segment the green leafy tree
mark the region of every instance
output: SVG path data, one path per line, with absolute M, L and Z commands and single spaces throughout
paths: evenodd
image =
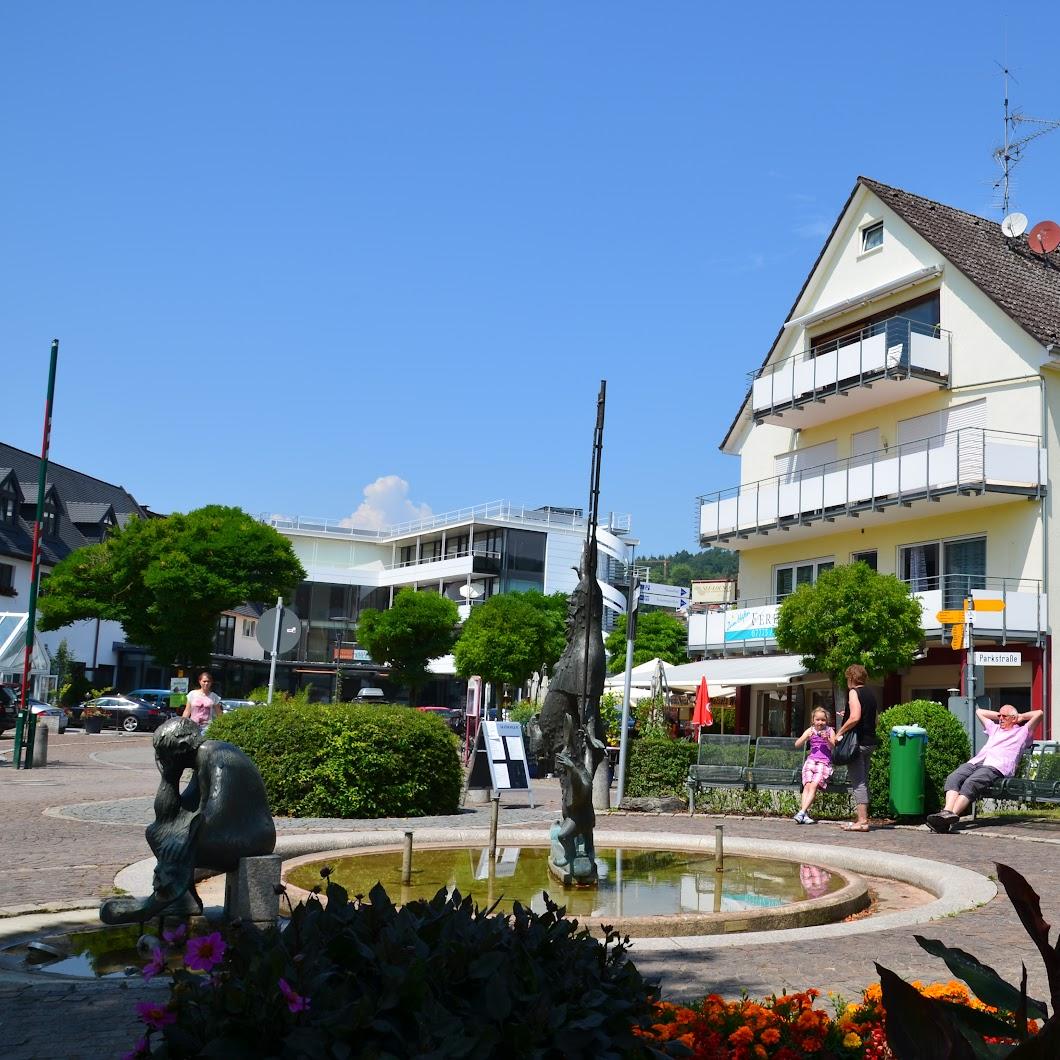
M 394 680 L 409 688 L 413 701 L 419 689 L 428 678 L 427 664 L 431 660 L 448 654 L 453 647 L 459 615 L 455 602 L 440 594 L 403 589 L 397 595 L 391 608 L 384 611 L 371 610 L 363 613 L 357 627 L 357 638 L 375 661 L 388 663 Z
M 828 674 L 835 686 L 845 687 L 844 671 L 852 664 L 861 664 L 871 673 L 878 675 L 894 672 L 911 666 L 923 640 L 921 606 L 906 584 L 891 575 L 877 573 L 861 562 L 822 572 L 814 584 L 804 584 L 782 602 L 776 627 L 776 640 L 781 650 L 802 656 L 803 665 L 810 671 Z
M 695 575 L 693 568 L 689 563 L 678 562 L 673 564 L 670 570 L 669 579 L 669 583 L 678 586 L 690 586 Z
M 633 665 L 638 665 L 657 657 L 668 663 L 677 665 L 687 662 L 687 626 L 668 610 L 642 612 L 637 618 L 634 644 Z M 605 647 L 609 655 L 609 672 L 616 673 L 624 669 L 625 663 L 627 620 L 623 614 L 618 618 L 612 631 L 605 640 Z
M 120 622 L 131 642 L 146 646 L 160 663 L 190 664 L 209 658 L 218 614 L 246 601 L 267 600 L 293 589 L 306 574 L 289 541 L 275 530 L 234 507 L 212 505 L 184 514 L 177 513 L 162 519 L 136 519 L 109 535 L 102 543 L 79 549 L 60 562 L 50 575 L 40 599 L 41 629 L 54 630 L 81 619 L 96 618 Z
M 548 672 L 561 655 L 565 645 L 566 595 L 561 593 L 548 596 L 533 591 L 500 594 L 473 608 L 464 626 L 454 651 L 457 672 L 463 676 L 479 675 L 490 684 L 505 683 L 522 687 L 534 673 Z

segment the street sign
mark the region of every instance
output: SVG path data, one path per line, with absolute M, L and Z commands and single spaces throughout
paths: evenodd
M 675 600 L 678 606 L 691 601 L 691 589 L 687 587 L 658 583 L 645 582 L 640 584 L 639 589 L 641 596 L 648 595 L 671 597 Z
M 657 606 L 676 610 L 687 605 L 688 601 L 683 601 L 676 597 L 672 596 L 665 596 L 653 594 L 647 594 L 638 596 L 638 604 Z
M 1019 651 L 975 651 L 974 656 L 974 666 L 990 666 L 1011 667 L 1021 665 L 1023 660 Z
M 175 677 L 170 679 L 170 692 L 176 694 L 187 694 L 189 686 L 189 679 L 186 677 Z
M 951 647 L 954 651 L 962 648 L 964 641 L 964 632 L 965 628 L 963 624 L 957 624 L 952 627 Z
M 297 645 L 300 637 L 301 627 L 300 617 L 290 608 L 282 607 L 283 621 L 280 629 L 278 649 L 279 653 L 289 651 Z M 272 653 L 276 626 L 280 609 L 275 606 L 266 611 L 257 622 L 256 638 L 260 646 L 268 653 Z
M 952 610 L 941 610 L 936 613 L 936 617 L 939 622 L 943 624 L 956 623 L 963 623 L 966 618 L 966 613 L 962 610 L 950 609 Z
M 1001 600 L 989 599 L 981 600 L 977 599 L 972 602 L 973 609 L 976 611 L 999 612 L 1005 610 L 1005 603 Z

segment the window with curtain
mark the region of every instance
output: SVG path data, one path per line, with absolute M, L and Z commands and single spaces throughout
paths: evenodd
M 985 588 L 986 578 L 986 537 L 980 537 L 944 542 L 944 608 L 963 607 L 963 600 L 972 590 Z
M 939 588 L 939 542 L 906 546 L 900 550 L 900 578 L 908 583 L 913 592 L 924 592 Z

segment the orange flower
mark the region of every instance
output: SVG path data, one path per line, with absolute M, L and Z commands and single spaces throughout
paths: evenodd
M 775 1027 L 771 1027 L 764 1030 L 761 1035 L 761 1041 L 767 1045 L 776 1045 L 780 1040 L 781 1034 Z
M 735 1046 L 746 1045 L 750 1045 L 754 1037 L 753 1033 L 750 1028 L 745 1025 L 738 1028 L 729 1035 L 728 1041 Z

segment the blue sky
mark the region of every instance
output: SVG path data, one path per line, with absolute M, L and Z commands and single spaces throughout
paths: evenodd
M 1030 115 L 1060 118 L 1053 58 L 1043 58 L 1042 42 L 1058 40 L 1060 15 L 1036 4 L 898 4 L 882 9 L 845 4 L 716 6 L 703 3 L 254 3 L 166 5 L 61 3 L 8 6 L 0 35 L 3 116 L 0 351 L 6 399 L 0 438 L 37 451 L 50 339 L 61 339 L 52 458 L 122 485 L 159 512 L 223 501 L 257 512 L 384 519 L 502 499 L 529 505 L 586 503 L 596 387 L 608 379 L 603 508 L 631 513 L 645 552 L 694 547 L 694 496 L 738 481 L 738 465 L 716 447 L 859 172 L 995 219 L 991 149 L 1001 140 L 1001 80 L 996 62 L 1006 54 L 1019 80 L 1010 95 Z M 1017 172 L 1014 205 L 1035 219 L 1060 217 L 1060 131 L 1033 144 Z

